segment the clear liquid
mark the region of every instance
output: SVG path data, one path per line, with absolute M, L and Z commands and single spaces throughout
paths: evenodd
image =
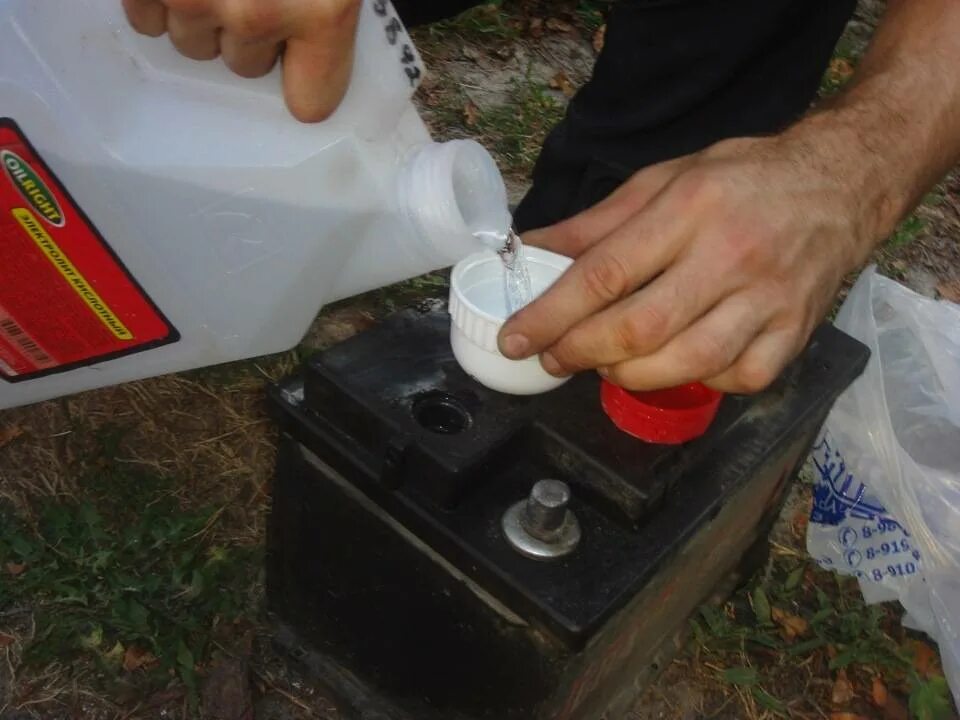
M 496 250 L 503 264 L 504 270 L 504 289 L 508 316 L 514 314 L 533 301 L 533 293 L 530 273 L 523 250 L 523 245 L 519 234 L 512 228 L 506 233 L 488 231 L 475 233 L 475 237 L 489 247 Z

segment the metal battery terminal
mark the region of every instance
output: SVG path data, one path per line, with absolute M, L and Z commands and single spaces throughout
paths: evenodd
M 533 487 L 528 498 L 510 507 L 502 518 L 502 527 L 507 540 L 515 550 L 533 560 L 552 560 L 566 556 L 575 550 L 581 539 L 580 525 L 575 515 L 569 508 L 571 493 L 569 486 L 563 481 L 548 479 L 537 482 Z

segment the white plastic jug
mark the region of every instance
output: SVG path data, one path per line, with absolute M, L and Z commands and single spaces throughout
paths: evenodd
M 359 23 L 354 73 L 344 103 L 328 121 L 313 125 L 298 123 L 284 108 L 279 69 L 259 81 L 236 78 L 221 62 L 197 63 L 179 56 L 167 40 L 142 37 L 128 27 L 119 0 L 0 0 L 0 409 L 96 387 L 289 349 L 301 339 L 322 304 L 451 264 L 477 250 L 473 232 L 509 225 L 503 181 L 490 155 L 472 140 L 434 144 L 410 101 L 424 68 L 392 5 L 384 0 L 364 0 Z

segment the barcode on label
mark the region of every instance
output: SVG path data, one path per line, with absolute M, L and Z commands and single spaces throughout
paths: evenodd
M 12 341 L 16 342 L 23 351 L 36 363 L 40 365 L 46 365 L 54 361 L 53 359 L 39 347 L 13 319 L 8 317 L 0 320 L 0 328 Z

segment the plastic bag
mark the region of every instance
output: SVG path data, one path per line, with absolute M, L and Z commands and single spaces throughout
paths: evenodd
M 939 644 L 947 680 L 960 705 L 960 305 L 925 298 L 880 275 L 872 267 L 863 273 L 839 312 L 835 326 L 867 345 L 873 354 L 863 375 L 841 396 L 831 412 L 812 452 L 817 478 L 807 539 L 808 551 L 821 566 L 856 576 L 868 604 L 898 598 L 908 613 L 903 623 L 925 632 Z

